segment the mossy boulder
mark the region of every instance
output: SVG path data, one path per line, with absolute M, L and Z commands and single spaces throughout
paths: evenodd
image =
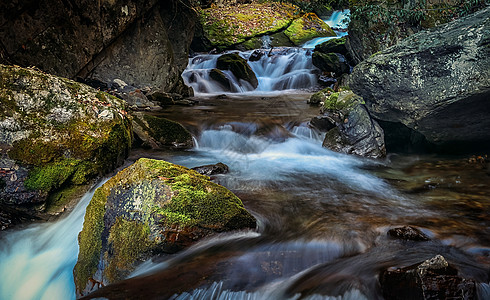
M 77 294 L 87 294 L 92 287 L 87 281 L 91 278 L 106 284 L 125 278 L 138 263 L 158 253 L 172 253 L 190 245 L 201 238 L 219 232 L 249 228 L 255 228 L 256 220 L 244 207 L 240 199 L 227 189 L 210 181 L 208 177 L 186 168 L 163 161 L 141 158 L 132 165 L 121 171 L 97 190 L 87 208 L 83 228 L 79 236 L 79 244 L 80 250 L 77 263 L 74 269 L 74 276 Z
M 326 41 L 318 45 L 316 45 L 314 51 L 317 51 L 323 53 L 339 53 L 345 56 L 348 52 L 345 43 L 346 45 L 346 37 L 341 37 L 343 38 L 337 38 Z
M 350 67 L 346 61 L 345 57 L 340 54 L 336 53 L 325 53 L 327 54 L 321 52 L 315 51 L 312 56 L 312 63 L 322 71 L 327 72 L 334 72 L 338 76 L 342 74 L 349 73 L 350 71 Z
M 254 89 L 258 86 L 258 82 L 257 78 L 255 74 L 245 59 L 241 57 L 238 53 L 229 53 L 221 56 L 217 59 L 217 68 L 221 70 L 230 70 L 233 74 L 238 80 L 243 80 L 251 84 Z
M 339 92 L 333 92 L 327 91 L 321 96 L 323 100 L 323 105 L 321 111 L 329 120 L 333 120 L 336 126 L 328 131 L 323 142 L 323 147 L 327 148 L 340 153 L 351 154 L 373 158 L 380 158 L 386 156 L 386 151 L 384 141 L 384 135 L 383 131 L 376 121 L 371 118 L 364 105 L 363 99 L 351 91 L 346 89 Z
M 329 97 L 331 95 L 335 92 L 334 91 L 332 88 L 326 88 L 313 94 L 309 97 L 311 98 L 307 100 L 308 105 L 309 104 L 316 105 L 323 104 Z
M 193 138 L 189 131 L 179 123 L 162 117 L 154 116 L 143 112 L 133 113 L 134 119 L 133 126 L 135 135 L 142 141 L 142 147 L 156 149 L 166 149 L 170 148 L 177 149 L 185 149 L 193 147 Z
M 262 3 L 254 2 L 253 3 L 241 4 L 219 7 L 214 7 L 200 10 L 200 20 L 202 29 L 202 33 L 198 38 L 205 41 L 196 41 L 192 44 L 201 45 L 200 51 L 202 46 L 209 45 L 214 48 L 227 49 L 234 45 L 242 43 L 254 37 L 277 32 L 288 27 L 299 12 L 299 7 L 285 3 L 276 3 L 266 2 Z
M 210 78 L 219 83 L 222 87 L 224 91 L 231 91 L 231 87 L 232 85 L 230 81 L 223 72 L 224 71 L 215 68 L 211 70 L 209 74 Z
M 321 37 L 336 36 L 335 32 L 324 22 L 314 13 L 308 13 L 299 18 L 294 20 L 284 33 L 289 38 L 291 42 L 297 46 L 299 46 L 312 39 L 317 37 Z
M 60 190 L 87 183 L 96 176 L 112 170 L 122 162 L 129 152 L 132 141 L 131 121 L 126 114 L 124 102 L 110 95 L 70 80 L 46 74 L 32 69 L 0 65 L 0 142 L 2 157 L 0 162 L 1 176 L 6 184 L 0 191 L 0 202 L 12 205 L 22 205 L 43 204 L 54 194 L 58 192 L 56 202 L 62 206 L 63 198 L 70 193 L 60 194 Z

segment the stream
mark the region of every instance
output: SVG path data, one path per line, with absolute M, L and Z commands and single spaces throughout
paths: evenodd
M 318 108 L 307 105 L 306 100 L 312 93 L 306 90 L 317 84 L 311 60 L 311 50 L 304 48 L 291 48 L 257 62 L 252 68 L 259 79 L 259 89 L 252 91 L 237 82 L 235 92 L 224 95 L 205 75 L 217 57 L 205 54 L 191 58 L 183 77 L 196 91 L 196 106 L 171 106 L 157 114 L 181 122 L 196 138 L 196 147 L 187 151 L 156 151 L 133 148 L 126 165 L 142 157 L 161 159 L 188 167 L 193 167 L 221 162 L 229 165 L 230 173 L 212 176 L 212 180 L 230 189 L 243 201 L 244 205 L 259 221 L 255 230 L 223 233 L 207 238 L 176 254 L 155 257 L 139 266 L 128 279 L 103 288 L 87 298 L 136 299 L 383 299 L 378 280 L 380 270 L 391 267 L 402 267 L 421 262 L 440 254 L 461 271 L 460 276 L 477 281 L 478 299 L 490 299 L 490 178 L 486 167 L 465 157 L 428 155 L 390 154 L 383 160 L 372 160 L 336 153 L 322 147 L 323 134 L 309 127 L 307 122 L 318 113 Z M 96 187 L 103 185 L 102 181 L 83 197 L 71 213 L 57 222 L 31 225 L 23 229 L 6 232 L 0 241 L 0 299 L 75 299 L 72 271 L 78 255 L 77 237 L 82 227 L 84 213 Z M 404 225 L 416 226 L 432 239 L 425 242 L 400 241 L 389 238 L 386 233 L 388 229 Z M 241 52 L 245 58 L 252 52 Z

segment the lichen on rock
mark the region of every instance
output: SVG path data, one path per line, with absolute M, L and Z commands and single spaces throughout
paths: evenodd
M 208 177 L 186 168 L 163 161 L 141 158 L 132 165 L 117 174 L 96 191 L 92 200 L 87 208 L 82 232 L 79 236 L 80 253 L 74 271 L 77 292 L 83 294 L 90 291 L 90 285 L 86 290 L 88 279 L 100 274 L 102 278 L 95 278 L 105 284 L 122 279 L 132 270 L 138 262 L 146 259 L 153 254 L 164 252 L 174 252 L 188 246 L 200 238 L 217 232 L 255 227 L 255 218 L 246 211 L 240 199 L 227 189 L 210 181 Z M 103 265 L 104 269 L 97 270 Z
M 11 204 L 28 204 L 23 197 L 31 191 L 38 195 L 30 199 L 30 203 L 43 203 L 54 192 L 58 189 L 75 185 L 85 184 L 96 175 L 110 171 L 120 163 L 128 154 L 132 141 L 131 123 L 126 113 L 124 103 L 115 97 L 70 80 L 46 74 L 33 69 L 0 65 L 0 100 L 4 109 L 0 110 L 0 142 L 7 150 L 8 159 L 20 165 L 20 169 L 28 172 L 15 171 L 16 181 L 8 181 L 7 188 L 0 192 L 2 201 Z

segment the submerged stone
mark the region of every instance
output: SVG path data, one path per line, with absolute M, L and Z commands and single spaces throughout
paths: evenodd
M 141 158 L 132 165 L 117 174 L 96 191 L 87 209 L 83 227 L 79 237 L 80 252 L 74 271 L 77 294 L 87 294 L 93 287 L 88 282 L 93 279 L 104 284 L 112 283 L 126 277 L 138 263 L 158 253 L 172 253 L 190 245 L 203 237 L 219 232 L 240 229 L 255 228 L 256 220 L 244 207 L 240 199 L 227 189 L 210 181 L 208 177 L 186 168 L 163 161 Z

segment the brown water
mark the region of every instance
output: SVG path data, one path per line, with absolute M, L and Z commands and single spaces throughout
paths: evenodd
M 149 157 L 163 159 L 190 167 L 219 162 L 229 165 L 231 173 L 214 176 L 214 180 L 235 192 L 259 221 L 256 231 L 221 234 L 210 238 L 179 254 L 158 257 L 142 266 L 132 278 L 100 290 L 94 294 L 116 299 L 127 297 L 150 299 L 296 299 L 300 298 L 319 299 L 382 299 L 377 276 L 383 268 L 407 266 L 440 254 L 460 270 L 460 276 L 478 281 L 481 299 L 487 298 L 490 273 L 490 173 L 487 162 L 466 157 L 448 157 L 390 154 L 387 159 L 374 161 L 335 153 L 321 147 L 321 134 L 308 129 L 305 122 L 318 113 L 318 108 L 306 106 L 307 95 L 299 93 L 274 97 L 233 97 L 199 99 L 200 103 L 192 107 L 173 106 L 158 114 L 182 123 L 196 136 L 198 147 L 185 152 L 134 150 L 130 159 Z M 402 225 L 414 225 L 431 237 L 431 242 L 396 241 L 386 236 L 387 229 Z

